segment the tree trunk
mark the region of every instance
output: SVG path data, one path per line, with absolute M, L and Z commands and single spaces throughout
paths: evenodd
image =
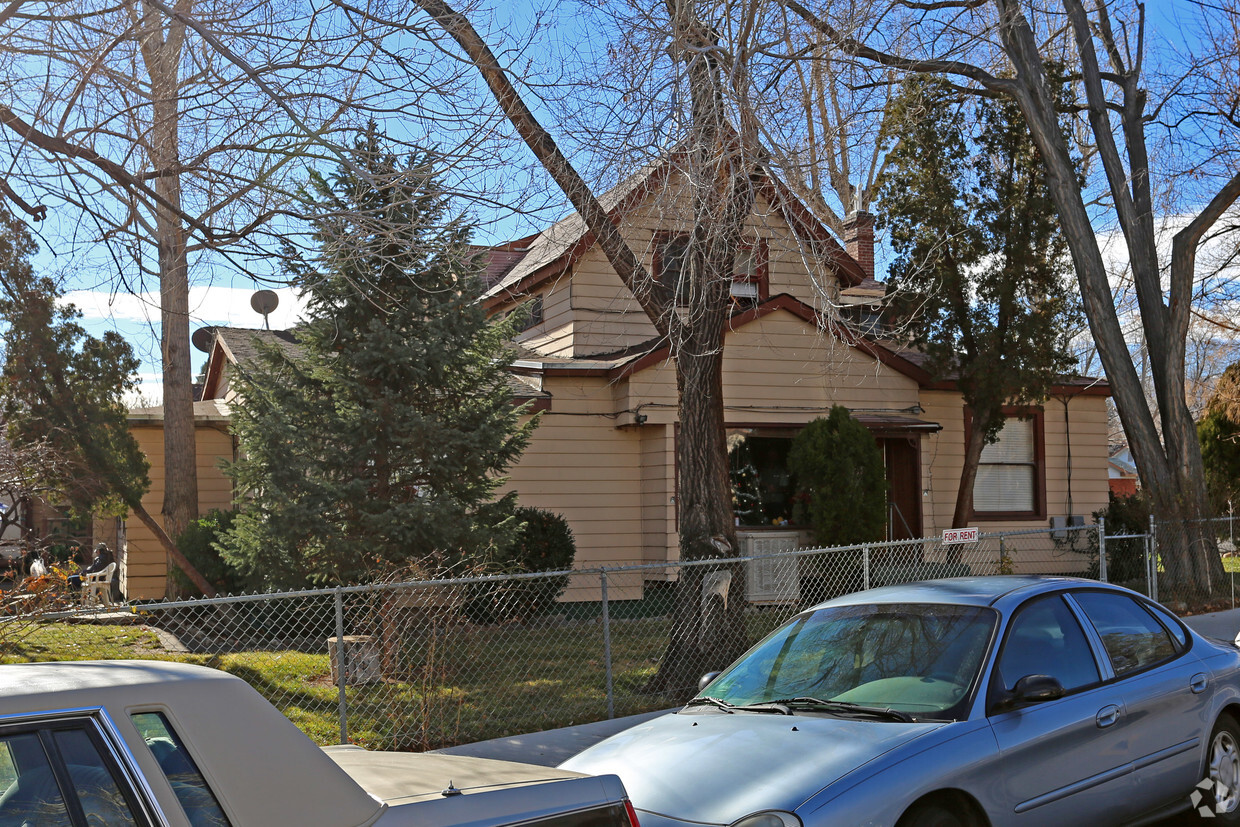
M 972 415 L 971 426 L 965 446 L 964 462 L 959 483 L 952 523 L 953 528 L 967 527 L 972 518 L 974 501 L 974 491 L 980 458 L 985 446 L 985 435 L 992 421 L 992 415 L 982 411 L 974 411 Z
M 1137 89 L 1127 93 L 1131 100 L 1122 115 L 1127 147 L 1140 147 L 1130 174 L 1125 175 L 1101 88 L 1100 69 L 1091 39 L 1094 34 L 1078 1 L 1064 0 L 1075 30 L 1093 130 L 1123 226 L 1141 301 L 1142 323 L 1150 349 L 1162 428 L 1161 440 L 1117 317 L 1107 272 L 1053 103 L 1046 92 L 1045 73 L 1032 30 L 1011 0 L 997 0 L 1005 49 L 1016 70 L 1017 98 L 1044 161 L 1064 233 L 1072 255 L 1090 328 L 1145 488 L 1150 492 L 1156 520 L 1180 526 L 1177 539 L 1159 543 L 1168 585 L 1177 593 L 1205 600 L 1223 580 L 1221 560 L 1205 548 L 1213 545 L 1200 521 L 1208 515 L 1197 433 L 1183 396 L 1183 351 L 1166 340 L 1180 333 L 1174 315 L 1188 310 L 1184 296 L 1170 308 L 1163 304 L 1154 239 L 1146 227 L 1149 183 L 1140 110 L 1143 99 Z M 1172 272 L 1172 297 L 1176 299 L 1184 279 L 1192 280 L 1192 272 Z
M 188 261 L 185 229 L 181 217 L 182 196 L 179 149 L 179 65 L 184 39 L 184 25 L 174 20 L 164 21 L 162 14 L 135 9 L 130 13 L 144 24 L 140 43 L 145 67 L 151 79 L 152 107 L 150 162 L 156 174 L 155 189 L 161 201 L 154 205 L 161 297 L 161 350 L 163 366 L 163 390 L 165 489 L 162 510 L 168 536 L 178 537 L 198 515 L 198 497 L 188 301 Z M 186 14 L 192 10 L 192 2 L 181 0 L 176 8 Z

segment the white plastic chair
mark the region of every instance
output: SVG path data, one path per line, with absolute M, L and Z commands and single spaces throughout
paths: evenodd
M 105 606 L 112 606 L 111 589 L 112 579 L 117 566 L 116 562 L 111 562 L 104 569 L 98 572 L 83 575 L 82 582 L 82 595 L 83 605 L 92 605 L 98 602 Z

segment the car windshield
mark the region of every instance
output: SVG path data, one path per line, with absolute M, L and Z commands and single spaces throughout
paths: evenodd
M 996 620 L 996 612 L 984 607 L 937 604 L 883 604 L 828 607 L 797 617 L 759 643 L 700 694 L 698 704 L 720 706 L 707 697 L 734 707 L 768 704 L 783 705 L 790 710 L 840 713 L 848 704 L 875 710 L 892 710 L 917 717 L 953 717 L 953 709 L 966 698 L 977 679 Z

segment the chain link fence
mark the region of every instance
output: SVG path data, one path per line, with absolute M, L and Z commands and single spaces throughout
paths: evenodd
M 1155 539 L 1147 535 L 1106 537 L 1103 526 L 1090 525 L 976 536 L 971 542 L 947 544 L 940 537 L 838 548 L 789 549 L 716 560 L 533 574 L 394 583 L 45 613 L 43 620 L 89 619 L 100 624 L 131 622 L 154 638 L 133 656 L 177 658 L 219 667 L 244 677 L 295 723 L 321 743 L 352 742 L 375 748 L 425 750 L 667 708 L 694 693 L 700 675 L 722 668 L 745 649 L 807 606 L 857 590 L 936 577 L 1028 573 L 1082 576 L 1119 582 L 1156 597 L 1161 569 Z M 1205 527 L 1221 540 L 1230 527 L 1218 520 Z

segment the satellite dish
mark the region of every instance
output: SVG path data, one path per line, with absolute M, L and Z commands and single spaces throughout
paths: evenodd
M 209 353 L 214 339 L 215 327 L 204 327 L 196 330 L 191 337 L 191 341 L 194 347 L 200 351 Z
M 251 306 L 254 311 L 264 316 L 264 328 L 269 330 L 268 315 L 277 308 L 279 302 L 277 294 L 273 291 L 264 289 L 254 293 L 251 299 Z

